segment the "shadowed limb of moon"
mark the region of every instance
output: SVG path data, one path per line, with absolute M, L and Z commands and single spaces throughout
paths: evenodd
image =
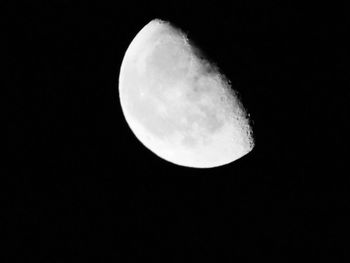
M 159 20 L 154 20 L 149 23 L 139 32 L 131 43 L 127 50 L 122 63 L 119 79 L 119 93 L 122 109 L 127 122 L 134 134 L 147 148 L 160 157 L 170 162 L 184 166 L 200 168 L 207 168 L 219 166 L 229 163 L 245 155 L 253 149 L 254 143 L 248 118 L 242 105 L 231 88 L 228 80 L 212 65 L 207 61 L 197 56 L 196 49 L 181 31 L 173 27 L 169 23 Z

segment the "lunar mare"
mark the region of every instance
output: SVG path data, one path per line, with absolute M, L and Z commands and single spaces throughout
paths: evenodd
M 252 150 L 254 146 L 254 142 L 248 118 L 243 106 L 232 89 L 227 79 L 216 68 L 203 58 L 199 57 L 197 50 L 180 30 L 174 27 L 170 23 L 159 20 L 154 20 L 149 23 L 138 33 L 129 46 L 122 61 L 119 79 L 119 93 L 122 110 L 128 125 L 140 142 L 155 154 L 164 159 L 175 164 L 189 167 L 204 168 L 216 167 L 235 161 Z

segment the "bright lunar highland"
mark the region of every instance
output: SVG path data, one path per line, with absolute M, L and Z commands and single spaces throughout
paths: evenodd
M 177 165 L 198 168 L 209 168 L 224 165 L 232 162 L 249 153 L 254 148 L 254 141 L 247 113 L 230 85 L 228 79 L 219 72 L 218 68 L 201 55 L 199 49 L 192 44 L 184 33 L 167 22 L 156 19 L 147 24 L 136 36 L 128 47 L 122 62 L 119 79 L 119 96 L 123 113 L 130 128 L 141 143 L 159 157 Z

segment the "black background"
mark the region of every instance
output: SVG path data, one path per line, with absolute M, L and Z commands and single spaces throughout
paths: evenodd
M 11 1 L 6 6 L 5 41 L 8 45 L 10 77 L 9 88 L 8 155 L 11 159 L 4 197 L 10 212 L 6 213 L 4 226 L 6 241 L 10 246 L 11 262 L 34 260 L 38 262 L 136 262 L 140 261 L 161 262 L 229 262 L 276 257 L 284 262 L 295 259 L 344 258 L 349 256 L 348 236 L 343 229 L 348 222 L 350 181 L 346 167 L 349 111 L 349 94 L 348 47 L 346 40 L 349 30 L 345 6 L 312 6 L 262 1 L 230 1 L 225 5 L 211 1 L 199 3 L 168 1 L 150 3 L 90 2 L 51 1 L 30 3 Z M 120 108 L 118 90 L 118 77 L 122 58 L 131 41 L 142 27 L 155 17 L 166 20 L 181 28 L 229 78 L 251 116 L 256 145 L 252 152 L 231 164 L 216 169 L 193 169 L 177 166 L 162 160 L 141 145 L 128 127 Z

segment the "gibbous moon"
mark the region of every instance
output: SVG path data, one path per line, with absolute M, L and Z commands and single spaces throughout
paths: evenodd
M 188 39 L 185 34 L 167 22 L 156 19 L 147 24 L 135 37 L 128 48 L 122 62 L 119 79 L 119 93 L 122 110 L 126 120 L 130 128 L 141 143 L 155 154 L 165 160 L 178 165 L 197 168 L 208 168 L 220 166 L 233 162 L 251 151 L 254 146 L 252 132 L 246 112 L 226 78 L 219 72 L 218 68 L 201 56 L 199 50 Z

